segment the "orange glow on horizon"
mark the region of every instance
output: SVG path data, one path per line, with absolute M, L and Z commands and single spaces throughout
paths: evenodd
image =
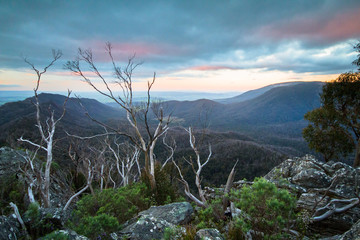
M 328 74 L 318 75 L 311 73 L 295 73 L 291 71 L 264 71 L 260 69 L 251 69 L 247 70 L 241 69 L 233 70 L 227 69 L 223 69 L 204 71 L 188 69 L 170 73 L 158 74 L 154 85 L 152 91 L 180 91 L 225 92 L 240 92 L 259 88 L 276 83 L 295 81 L 330 81 L 337 78 L 339 74 Z M 40 87 L 42 91 L 67 91 L 67 89 L 75 91 L 95 91 L 78 76 L 64 72 L 49 72 L 43 76 L 42 82 Z M 0 73 L 0 90 L 32 90 L 36 81 L 36 76 L 28 72 L 23 72 L 11 70 L 2 70 Z M 145 91 L 147 88 L 147 81 L 151 81 L 151 77 L 147 78 L 138 78 L 133 83 L 134 91 Z M 95 81 L 95 84 L 101 89 L 105 89 L 100 81 Z M 115 90 L 117 85 L 110 84 Z

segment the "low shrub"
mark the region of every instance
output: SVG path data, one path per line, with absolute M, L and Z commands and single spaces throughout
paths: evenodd
M 242 210 L 244 214 L 240 216 L 232 222 L 230 234 L 234 235 L 239 232 L 246 233 L 251 229 L 253 230 L 253 239 L 286 239 L 288 234 L 282 230 L 290 228 L 292 224 L 296 223 L 297 217 L 295 213 L 296 202 L 296 198 L 290 194 L 287 190 L 279 189 L 272 183 L 263 178 L 256 178 L 252 186 L 245 186 L 239 191 L 233 191 L 231 194 L 232 200 L 235 202 L 236 206 Z
M 147 194 L 147 186 L 142 183 L 136 183 L 134 184 L 116 189 L 106 189 L 102 191 L 96 191 L 95 196 L 91 195 L 87 195 L 81 198 L 77 203 L 77 207 L 71 220 L 69 223 L 69 227 L 78 233 L 92 238 L 102 234 L 107 234 L 119 229 L 121 224 L 134 217 L 137 213 L 150 207 L 151 201 Z M 100 239 L 107 239 L 104 236 Z
M 150 181 L 148 176 L 145 171 L 142 172 L 141 181 L 145 183 L 147 187 L 147 194 L 151 199 L 154 205 L 162 205 L 178 201 L 180 200 L 178 195 L 174 184 L 172 183 L 170 174 L 172 166 L 169 162 L 163 169 L 161 164 L 157 162 L 155 166 L 155 170 L 156 188 L 155 190 L 151 189 Z

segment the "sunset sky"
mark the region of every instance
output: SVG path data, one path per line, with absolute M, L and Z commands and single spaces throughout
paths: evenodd
M 124 65 L 127 58 L 136 53 L 136 61 L 144 63 L 134 72 L 135 90 L 144 90 L 146 81 L 156 72 L 157 79 L 153 89 L 160 91 L 188 91 L 233 92 L 253 89 L 274 83 L 290 81 L 324 81 L 334 79 L 339 73 L 357 70 L 351 63 L 356 57 L 352 47 L 360 38 L 360 0 L 348 1 L 338 0 L 320 1 L 309 0 L 297 1 L 252 1 L 210 0 L 196 1 L 192 0 L 132 1 L 50 1 L 0 0 L 0 90 L 30 90 L 34 88 L 36 77 L 27 64 L 23 60 L 24 56 L 39 68 L 44 67 L 51 59 L 51 49 L 61 49 L 64 55 L 44 76 L 40 90 L 45 91 L 63 91 L 70 89 L 77 91 L 88 91 L 92 89 L 63 67 L 64 62 L 75 59 L 78 48 L 92 49 L 95 59 L 103 73 L 112 81 L 111 65 L 105 53 L 104 47 L 106 42 L 112 42 L 114 54 L 120 66 Z

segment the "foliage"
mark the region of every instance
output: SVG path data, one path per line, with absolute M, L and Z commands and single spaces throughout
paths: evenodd
M 351 63 L 357 66 L 358 68 L 359 73 L 360 71 L 360 42 L 358 42 L 358 43 L 353 46 L 355 47 L 353 47 L 356 52 L 358 53 L 357 58 L 358 59 L 356 59 Z
M 141 181 L 145 183 L 147 187 L 147 194 L 155 205 L 162 205 L 177 201 L 179 200 L 179 197 L 176 191 L 175 185 L 172 183 L 172 179 L 170 173 L 171 168 L 170 164 L 166 165 L 162 170 L 161 168 L 161 164 L 157 162 L 155 168 L 156 189 L 151 189 L 150 178 L 147 176 L 146 171 L 142 171 Z
M 151 201 L 146 194 L 148 190 L 145 184 L 141 183 L 137 183 L 116 189 L 107 189 L 95 193 L 95 196 L 89 195 L 84 196 L 77 204 L 77 208 L 74 212 L 74 215 L 72 219 L 69 223 L 70 227 L 80 234 L 87 236 L 94 236 L 103 233 L 109 233 L 115 229 L 119 228 L 121 224 L 128 220 L 141 211 L 149 208 Z
M 322 106 L 306 114 L 305 116 L 310 122 L 308 127 L 304 129 L 303 134 L 305 139 L 309 142 L 309 146 L 324 155 L 326 160 L 337 157 L 343 154 L 347 154 L 354 150 L 355 144 L 359 145 L 360 130 L 360 73 L 343 73 L 335 80 L 324 85 L 321 97 Z M 360 148 L 358 145 L 355 157 L 354 163 L 355 167 L 360 165 Z
M 238 218 L 234 220 L 229 234 L 233 235 L 237 232 L 247 233 L 251 229 L 259 233 L 265 234 L 260 236 L 255 234 L 254 239 L 277 239 L 286 237 L 286 233 L 282 233 L 282 229 L 288 229 L 292 220 L 296 220 L 296 216 L 294 211 L 296 206 L 296 199 L 286 190 L 277 189 L 275 185 L 263 178 L 256 178 L 252 186 L 245 186 L 239 191 L 233 191 L 231 194 L 236 206 L 245 213 Z
M 180 239 L 181 232 L 181 228 L 177 227 L 167 227 L 166 229 L 165 227 L 163 238 L 165 240 L 169 240 Z
M 116 231 L 120 229 L 120 225 L 116 218 L 107 214 L 103 213 L 96 216 L 88 216 L 81 219 L 81 225 L 74 229 L 78 232 L 78 233 L 86 236 L 92 239 L 111 239 L 110 234 L 111 233 Z
M 23 183 L 18 180 L 16 176 L 16 174 L 14 174 L 8 177 L 1 177 L 0 180 L 0 203 L 1 215 L 6 215 L 13 211 L 12 210 L 12 209 L 8 207 L 10 202 L 14 202 L 18 207 L 20 212 L 25 210 L 24 201 L 23 201 L 25 194 L 25 189 Z
M 209 201 L 207 207 L 199 210 L 195 218 L 196 227 L 199 229 L 208 228 L 216 228 L 221 231 L 224 227 L 226 223 L 226 218 L 223 213 L 223 209 L 222 198 L 216 198 L 214 199 Z
M 175 227 L 171 227 L 165 228 L 164 233 L 163 239 L 166 240 L 172 240 L 176 239 L 187 240 L 195 240 L 196 238 L 196 230 L 197 228 L 192 225 L 189 225 L 185 226 L 185 229 L 177 226 Z
M 184 240 L 195 240 L 196 238 L 196 234 L 197 230 L 195 226 L 191 225 L 187 225 L 186 227 L 185 225 L 185 232 L 182 233 L 181 239 Z
M 305 119 L 311 122 L 307 127 L 303 129 L 303 135 L 304 139 L 308 142 L 310 148 L 322 153 L 326 162 L 332 159 L 339 159 L 339 157 L 347 155 L 353 151 L 353 147 L 354 145 L 352 137 L 345 134 L 346 130 L 343 126 L 341 122 L 337 119 L 336 112 L 326 107 L 322 107 L 309 112 L 305 115 Z
M 24 215 L 26 224 L 30 235 L 33 239 L 37 239 L 38 237 L 43 236 L 55 230 L 57 230 L 57 226 L 48 218 L 52 216 L 41 216 L 39 203 L 35 202 L 30 204 L 29 204 L 28 208 Z

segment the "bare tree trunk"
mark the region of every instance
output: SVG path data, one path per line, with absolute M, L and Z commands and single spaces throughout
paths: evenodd
M 53 65 L 62 55 L 61 51 L 53 51 L 53 59 L 50 64 L 45 67 L 41 73 L 31 62 L 26 59 L 23 60 L 30 65 L 37 75 L 36 87 L 34 88 L 34 92 L 35 100 L 34 104 L 36 108 L 36 125 L 38 129 L 43 143 L 37 144 L 29 140 L 21 138 L 17 140 L 28 143 L 47 152 L 47 158 L 43 186 L 40 185 L 40 194 L 42 197 L 43 203 L 45 207 L 50 207 L 50 195 L 49 191 L 50 187 L 50 174 L 51 164 L 53 160 L 53 152 L 52 154 L 53 146 L 53 140 L 57 123 L 64 117 L 66 110 L 65 106 L 70 96 L 71 92 L 72 91 L 68 91 L 68 95 L 64 102 L 63 107 L 63 111 L 60 117 L 57 119 L 54 118 L 55 112 L 49 107 L 50 116 L 43 123 L 41 119 L 41 114 L 40 105 L 38 97 L 38 90 L 40 85 L 42 74 L 46 73 L 47 69 Z M 30 192 L 29 198 L 32 198 L 31 191 Z M 45 143 L 46 147 L 41 144 Z M 31 166 L 34 172 L 33 165 Z M 32 161 L 29 163 L 32 164 Z M 43 182 L 39 182 L 39 184 Z
M 47 159 L 45 171 L 44 191 L 45 198 L 44 200 L 45 207 L 50 207 L 50 173 L 51 165 L 53 160 L 52 149 L 52 135 L 49 142 L 48 141 L 47 152 Z
M 35 202 L 35 198 L 33 193 L 33 189 L 32 189 L 34 184 L 32 183 L 30 183 L 28 187 L 28 194 L 30 203 L 34 203 Z
M 17 205 L 12 202 L 10 202 L 10 205 L 13 209 L 16 217 L 22 228 L 25 233 L 26 237 L 24 238 L 29 239 L 30 239 L 27 229 L 22 218 L 21 217 L 20 213 L 19 213 Z

